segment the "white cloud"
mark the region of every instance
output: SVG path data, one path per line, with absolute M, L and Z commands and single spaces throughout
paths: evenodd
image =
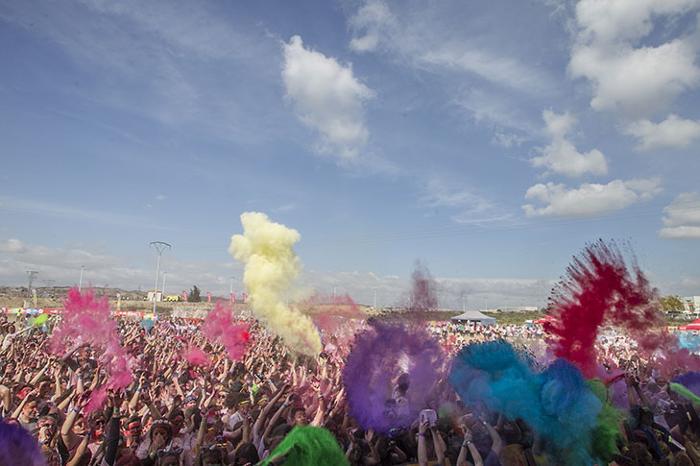
M 26 283 L 26 270 L 38 270 L 40 280 L 53 280 L 57 286 L 78 284 L 81 266 L 85 266 L 84 283 L 90 286 L 101 286 L 106 285 L 128 289 L 152 289 L 154 277 L 153 263 L 148 262 L 144 265 L 132 263 L 123 258 L 81 247 L 57 247 L 33 244 L 27 244 L 15 239 L 0 241 L 0 282 L 17 285 Z M 219 263 L 187 262 L 179 261 L 170 254 L 164 254 L 161 264 L 161 271 L 167 271 L 168 275 L 166 292 L 177 293 L 188 288 L 197 283 L 203 290 L 215 292 L 224 295 L 228 289 L 229 278 L 232 273 L 240 275 L 240 267 L 234 264 L 233 271 L 229 263 Z
M 23 252 L 27 249 L 24 243 L 17 239 L 11 238 L 4 241 L 0 242 L 0 252 L 9 253 L 18 253 Z
M 661 191 L 659 179 L 639 179 L 630 181 L 615 180 L 605 184 L 583 184 L 577 189 L 568 189 L 565 185 L 552 183 L 534 185 L 527 190 L 525 198 L 529 200 L 538 201 L 545 205 L 524 204 L 523 209 L 528 217 L 554 216 L 559 217 L 589 217 L 608 213 L 623 209 L 633 204 L 650 199 Z
M 378 46 L 385 29 L 396 27 L 396 19 L 387 6 L 383 1 L 370 0 L 365 3 L 349 21 L 350 28 L 358 34 L 352 38 L 349 45 L 352 50 L 359 53 L 374 51 Z
M 163 201 L 167 199 L 167 196 L 163 194 L 159 194 L 154 198 L 158 201 Z
M 534 93 L 543 92 L 547 86 L 547 78 L 541 72 L 531 69 L 514 58 L 497 55 L 488 51 L 470 47 L 462 43 L 448 43 L 423 50 L 415 57 L 422 67 L 435 67 L 464 72 L 476 75 L 483 79 L 527 93 Z
M 679 15 L 692 11 L 700 5 L 699 0 L 582 0 L 576 6 L 576 18 L 579 29 L 569 65 L 569 70 L 573 77 L 584 77 L 592 82 L 594 95 L 590 105 L 597 110 L 617 110 L 630 114 L 652 114 L 663 108 L 682 92 L 695 87 L 700 83 L 700 71 L 695 62 L 698 46 L 691 38 L 675 38 L 655 46 L 641 46 L 639 42 L 653 30 L 653 18 L 658 16 Z
M 564 175 L 570 177 L 579 177 L 586 174 L 603 175 L 607 174 L 608 168 L 604 154 L 596 149 L 583 153 L 579 152 L 570 140 L 566 137 L 577 121 L 570 113 L 557 114 L 546 109 L 542 114 L 546 124 L 545 132 L 552 138 L 550 144 L 538 150 L 542 154 L 531 159 L 532 166 L 545 168 L 550 172 Z
M 664 208 L 664 216 L 663 220 L 665 227 L 661 229 L 660 236 L 664 238 L 675 239 L 700 239 L 700 194 L 696 192 L 683 193 L 676 197 L 673 202 Z
M 635 137 L 639 140 L 638 149 L 648 151 L 663 148 L 684 148 L 700 137 L 700 121 L 684 119 L 674 114 L 670 114 L 666 119 L 658 123 L 647 120 L 640 120 L 630 123 L 625 127 L 624 132 Z
M 663 15 L 680 15 L 700 6 L 699 0 L 582 0 L 576 6 L 577 19 L 583 34 L 587 37 L 606 42 L 618 40 L 635 40 L 643 37 L 650 33 L 653 27 L 652 17 Z
M 317 131 L 321 135 L 318 147 L 319 152 L 333 155 L 347 161 L 357 158 L 360 150 L 368 140 L 369 134 L 364 118 L 363 103 L 374 96 L 374 92 L 356 78 L 351 67 L 342 65 L 336 60 L 321 53 L 304 47 L 301 37 L 293 36 L 288 43 L 284 43 L 284 63 L 282 74 L 288 98 L 292 101 L 299 118 L 308 126 Z

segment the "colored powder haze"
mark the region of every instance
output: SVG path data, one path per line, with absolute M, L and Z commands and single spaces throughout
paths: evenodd
M 230 254 L 245 265 L 244 280 L 253 313 L 266 324 L 269 330 L 283 338 L 289 347 L 301 353 L 317 356 L 321 350 L 321 341 L 318 331 L 310 318 L 287 305 L 286 298 L 292 284 L 299 274 L 300 262 L 292 247 L 300 240 L 300 234 L 295 230 L 278 223 L 271 222 L 264 213 L 247 212 L 240 215 L 244 231 L 242 235 L 232 235 L 229 250 Z

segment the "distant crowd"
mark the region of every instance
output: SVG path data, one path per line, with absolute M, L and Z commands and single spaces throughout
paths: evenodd
M 441 413 L 436 422 L 420 418 L 409 428 L 383 435 L 363 428 L 350 416 L 342 379 L 343 364 L 352 347 L 352 340 L 324 334 L 324 352 L 315 358 L 296 356 L 258 324 L 251 321 L 251 345 L 241 361 L 230 361 L 223 348 L 206 341 L 197 322 L 176 319 L 158 321 L 148 330 L 139 321 L 119 320 L 119 328 L 122 344 L 134 361 L 134 382 L 126 389 L 109 393 L 99 406 L 90 406 L 91 397 L 107 380 L 96 349 L 78 344 L 61 355 L 50 354 L 47 342 L 53 320 L 45 328 L 33 327 L 23 319 L 0 318 L 0 465 L 142 465 L 256 465 L 267 459 L 295 426 L 319 426 L 331 432 L 350 465 L 556 465 L 556 459 L 546 455 L 543 441 L 528 424 L 481 410 L 475 411 L 454 400 L 456 408 L 444 414 L 437 406 L 425 406 Z M 611 383 L 608 394 L 625 413 L 618 442 L 619 452 L 610 464 L 700 466 L 700 421 L 694 404 L 669 390 L 669 380 L 660 376 L 636 354 L 634 344 L 623 335 L 608 332 L 597 341 L 604 359 L 625 370 L 615 383 L 624 388 L 617 393 Z M 472 324 L 434 323 L 424 324 L 450 355 L 468 343 L 504 339 L 531 355 L 534 362 L 548 359 L 542 327 L 535 325 L 484 326 Z M 207 364 L 193 364 L 181 356 L 186 347 L 202 347 L 211 358 Z M 273 458 L 270 464 L 285 464 L 285 456 Z

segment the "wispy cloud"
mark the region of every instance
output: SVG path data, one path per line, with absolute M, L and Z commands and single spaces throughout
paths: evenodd
M 349 47 L 358 52 L 378 52 L 387 54 L 399 61 L 415 68 L 428 71 L 449 72 L 477 77 L 487 82 L 528 94 L 549 93 L 554 87 L 554 80 L 539 68 L 530 66 L 513 56 L 506 55 L 477 36 L 470 36 L 445 28 L 446 18 L 438 16 L 426 6 L 419 6 L 386 2 L 382 0 L 365 0 L 349 19 L 348 23 L 353 34 Z M 462 31 L 470 29 L 463 26 Z
M 91 223 L 98 223 L 112 225 L 129 226 L 131 227 L 136 226 L 148 228 L 162 229 L 164 227 L 153 224 L 148 218 L 111 212 L 107 209 L 96 210 L 38 200 L 26 199 L 10 197 L 0 197 L 0 210 L 30 214 L 42 217 L 57 217 Z
M 473 87 L 461 96 L 456 98 L 455 103 L 468 112 L 475 122 L 495 129 L 497 134 L 503 135 L 495 142 L 500 142 L 504 145 L 517 145 L 536 136 L 541 132 L 528 115 L 523 112 L 505 95 Z
M 498 222 L 505 222 L 513 220 L 513 216 L 506 210 L 475 191 L 457 183 L 448 177 L 433 175 L 428 178 L 419 201 L 422 206 L 429 208 L 436 208 L 443 207 L 453 212 L 450 218 L 455 222 L 461 224 L 486 224 Z
M 0 10 L 0 20 L 18 26 L 57 47 L 86 73 L 79 86 L 61 84 L 60 77 L 51 84 L 66 95 L 130 114 L 135 114 L 168 126 L 188 125 L 188 130 L 195 130 L 240 142 L 254 141 L 265 127 L 274 135 L 278 117 L 260 102 L 272 96 L 242 92 L 227 77 L 236 70 L 239 82 L 249 79 L 251 85 L 267 82 L 274 86 L 276 79 L 274 70 L 280 55 L 276 42 L 255 27 L 233 24 L 211 5 L 186 2 L 119 2 L 85 1 L 67 4 L 50 2 L 38 6 L 30 2 L 16 2 Z

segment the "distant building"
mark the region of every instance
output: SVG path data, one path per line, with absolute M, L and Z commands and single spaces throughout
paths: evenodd
M 146 300 L 149 301 L 154 302 L 152 301 L 161 302 L 163 299 L 162 292 L 158 291 L 159 292 L 148 291 L 147 298 Z
M 691 296 L 689 297 L 684 297 L 680 299 L 683 301 L 684 308 L 684 312 L 693 313 L 700 313 L 700 296 Z

